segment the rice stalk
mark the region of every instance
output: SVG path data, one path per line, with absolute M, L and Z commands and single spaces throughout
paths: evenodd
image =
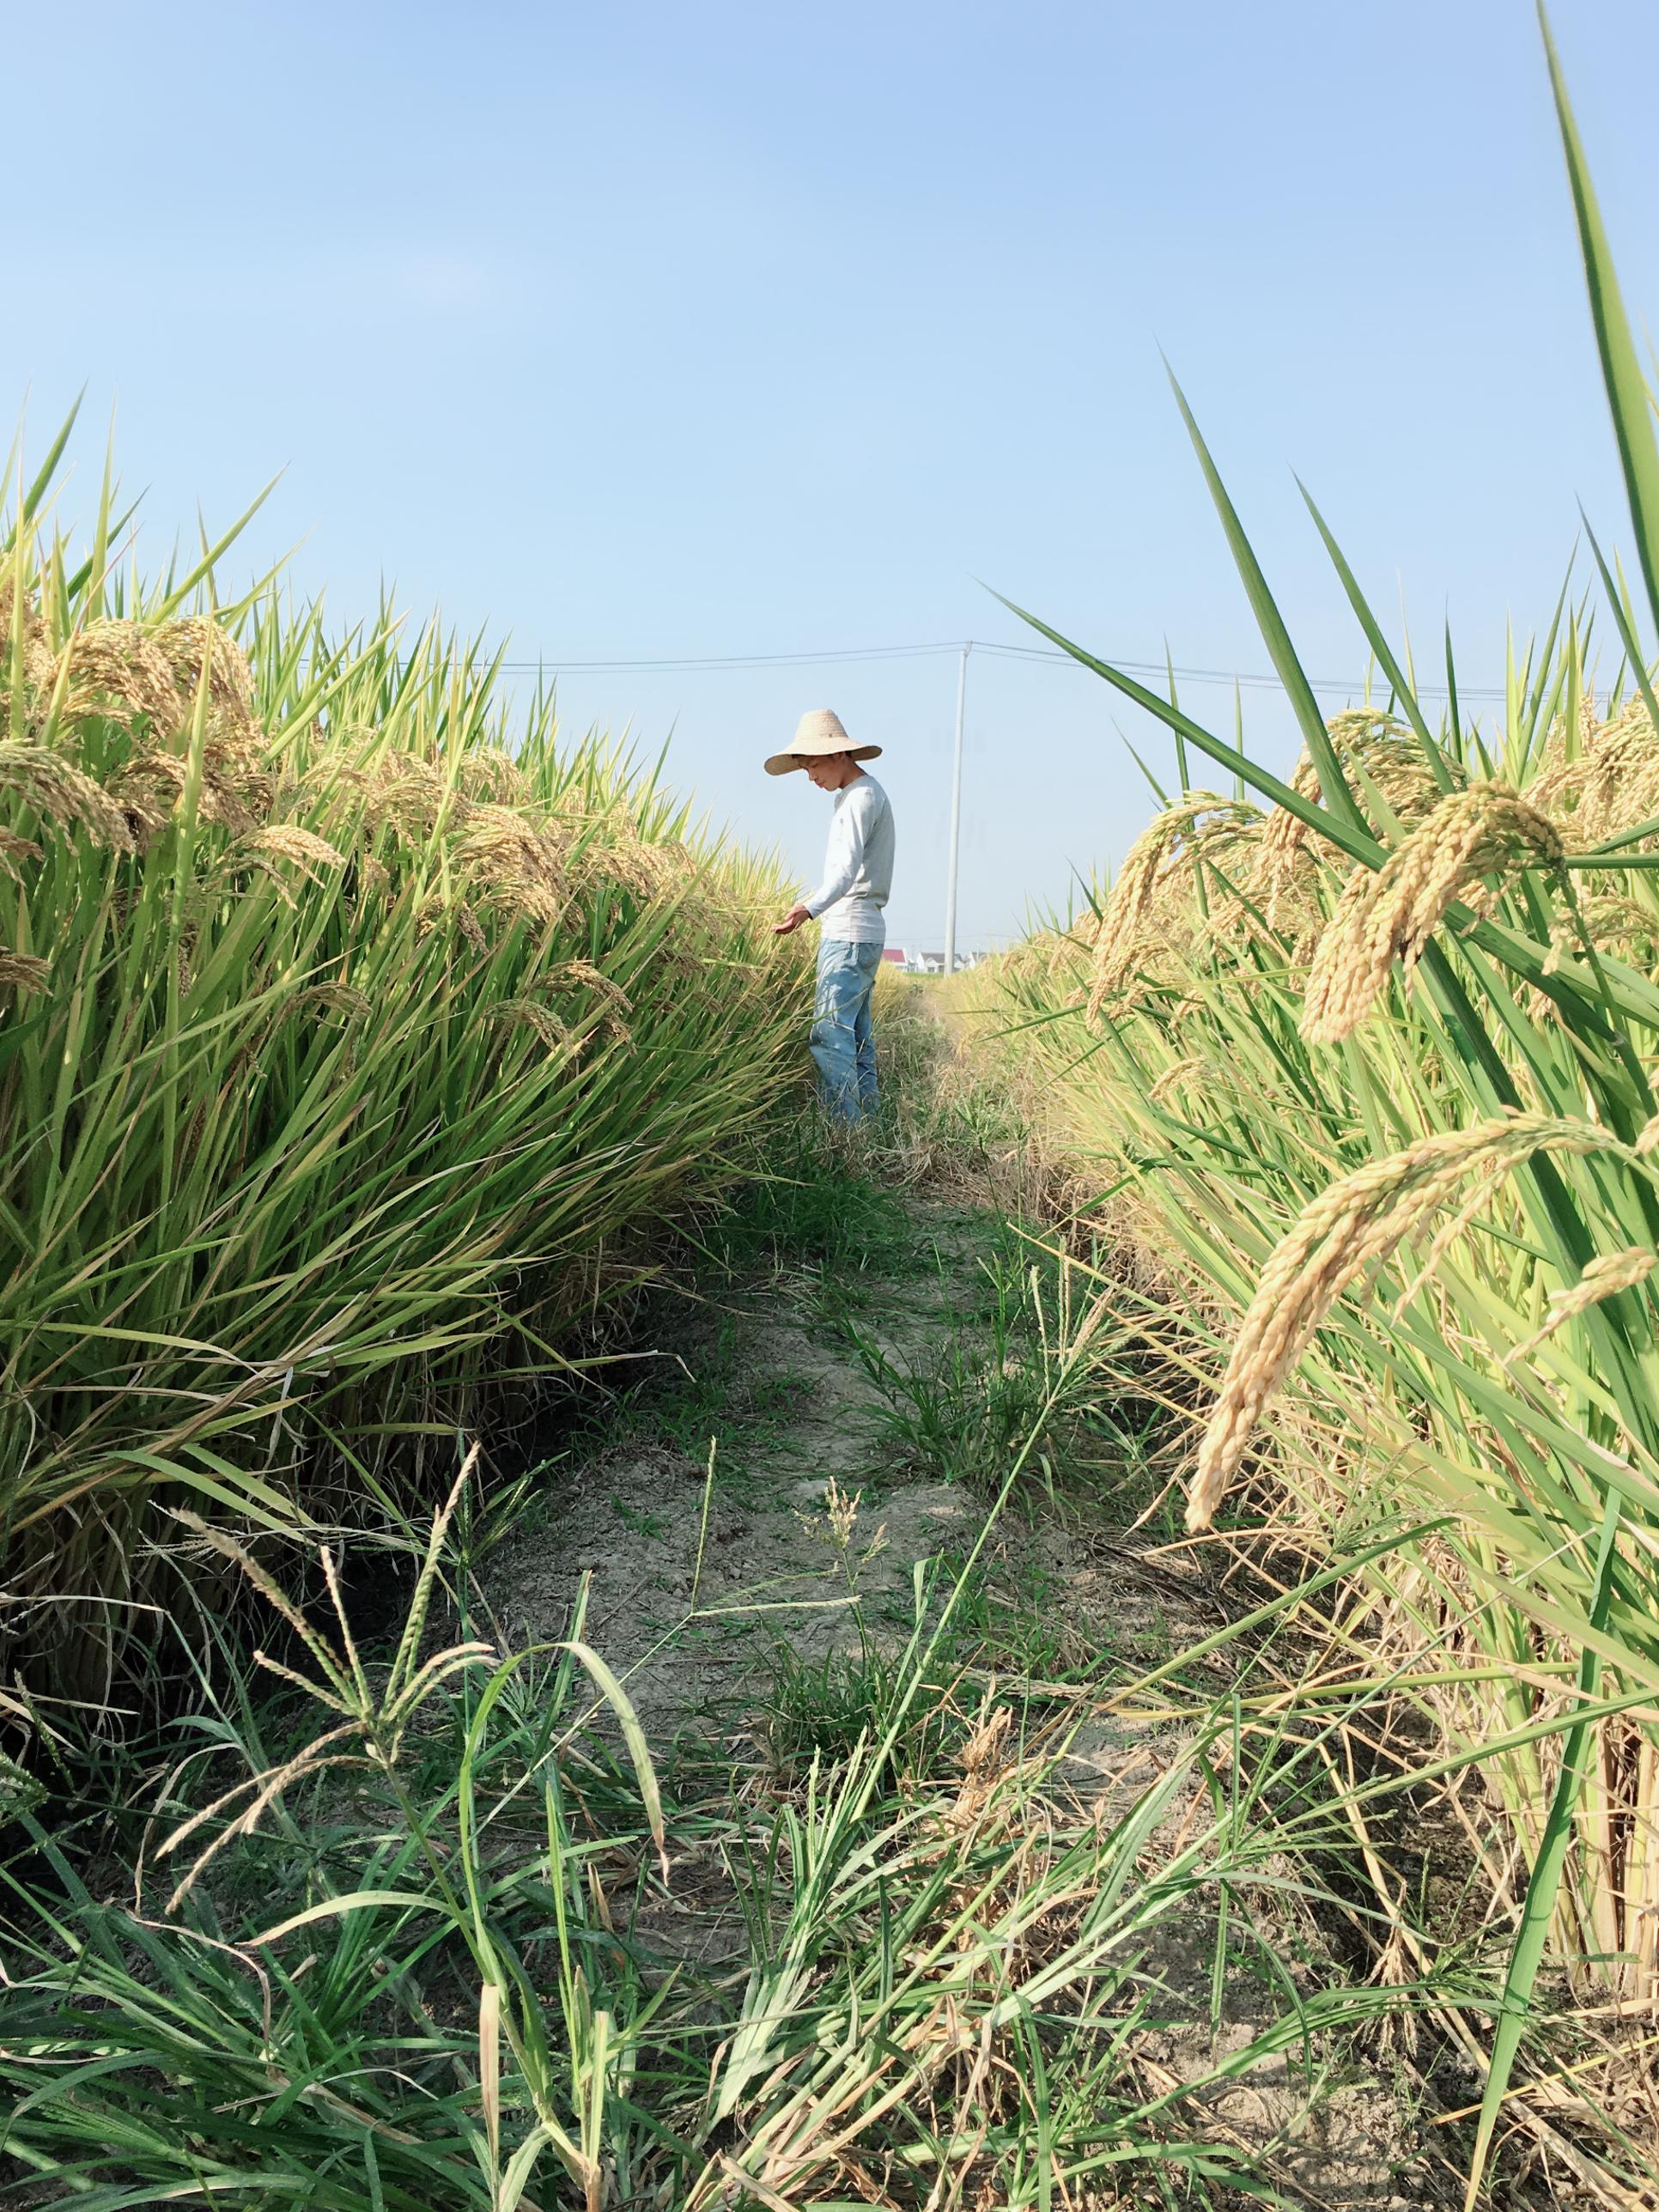
M 174 1601 L 180 1574 L 222 1587 L 162 1508 L 183 1505 L 235 1533 L 379 1517 L 391 1495 L 416 1501 L 432 1483 L 434 1441 L 483 1403 L 497 1376 L 558 1372 L 558 1340 L 587 1295 L 592 1257 L 719 1196 L 747 1131 L 791 1079 L 809 987 L 797 947 L 771 945 L 763 921 L 782 892 L 769 866 L 700 837 L 683 805 L 603 739 L 566 744 L 545 697 L 516 705 L 487 657 L 431 625 L 405 647 L 391 618 L 342 642 L 269 586 L 240 601 L 208 567 L 183 592 L 95 558 L 114 496 L 105 483 L 91 557 L 78 564 L 21 517 L 0 564 L 10 669 L 0 750 L 0 875 L 9 903 L 0 987 L 0 1506 L 4 1511 L 4 1662 L 113 1707 L 122 1668 L 147 1667 L 148 1603 Z

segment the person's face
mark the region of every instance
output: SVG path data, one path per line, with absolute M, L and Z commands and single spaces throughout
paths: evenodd
M 848 757 L 845 752 L 830 756 L 811 756 L 805 759 L 805 770 L 812 784 L 820 790 L 830 791 L 839 789 L 844 780 Z

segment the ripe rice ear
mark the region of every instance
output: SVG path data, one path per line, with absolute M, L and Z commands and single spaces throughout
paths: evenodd
M 1577 1280 L 1552 1295 L 1543 1326 L 1504 1354 L 1504 1365 L 1512 1366 L 1586 1309 L 1643 1284 L 1659 1262 L 1659 1255 L 1646 1248 L 1633 1247 L 1623 1251 L 1603 1255 L 1589 1262 Z
M 1540 1115 L 1518 1115 L 1426 1139 L 1399 1153 L 1364 1167 L 1314 1200 L 1270 1258 L 1239 1330 L 1202 1442 L 1186 1515 L 1188 1530 L 1206 1529 L 1246 1449 L 1263 1409 L 1344 1290 L 1370 1265 L 1382 1265 L 1419 1224 L 1431 1215 L 1468 1174 L 1480 1170 L 1490 1184 L 1536 1153 L 1580 1154 L 1610 1149 L 1637 1156 L 1601 1128 Z
M 1094 937 L 1092 973 L 1088 1000 L 1089 1018 L 1097 1018 L 1105 1000 L 1123 988 L 1149 938 L 1148 924 L 1160 890 L 1174 873 L 1181 874 L 1183 901 L 1191 896 L 1185 881 L 1187 866 L 1205 853 L 1230 846 L 1260 819 L 1260 810 L 1247 801 L 1225 799 L 1209 791 L 1194 791 L 1158 815 L 1133 845 L 1109 897 Z
M 45 990 L 49 985 L 52 972 L 50 963 L 38 957 L 0 951 L 0 986 L 19 993 L 33 993 Z
M 1408 976 L 1452 905 L 1473 885 L 1518 866 L 1559 865 L 1565 848 L 1554 824 L 1512 789 L 1494 781 L 1448 795 L 1380 870 L 1357 870 L 1319 944 L 1309 977 L 1298 1028 L 1309 1042 L 1335 1042 L 1351 1035 L 1375 1003 L 1397 957 Z
M 43 822 L 55 828 L 81 831 L 95 845 L 122 853 L 132 851 L 133 842 L 124 811 L 99 783 L 51 747 L 29 741 L 0 740 L 0 797 L 10 793 L 26 803 Z M 34 842 L 9 830 L 8 848 L 14 852 Z

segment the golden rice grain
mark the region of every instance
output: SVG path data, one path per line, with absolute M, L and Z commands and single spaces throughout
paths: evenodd
M 24 591 L 20 606 L 13 575 L 0 576 L 0 696 L 9 708 L 15 650 L 21 659 L 21 678 L 26 690 L 33 693 L 38 700 L 51 696 L 57 663 L 33 593 Z
M 1590 846 L 1659 815 L 1659 746 L 1645 703 L 1638 696 L 1602 724 L 1581 726 L 1577 745 L 1569 751 L 1565 732 L 1553 738 L 1543 770 L 1528 788 L 1534 803 L 1571 827 L 1576 842 Z
M 1367 1266 L 1383 1264 L 1407 1236 L 1440 1206 L 1466 1175 L 1480 1170 L 1493 1180 L 1537 1152 L 1583 1154 L 1602 1149 L 1626 1150 L 1597 1126 L 1534 1114 L 1516 1114 L 1420 1140 L 1400 1153 L 1368 1164 L 1312 1200 L 1269 1259 L 1240 1328 L 1200 1447 L 1186 1521 L 1192 1530 L 1207 1528 L 1267 1404 L 1290 1368 L 1301 1358 L 1337 1297 Z
M 270 824 L 252 833 L 247 841 L 249 849 L 294 863 L 309 875 L 313 868 L 344 866 L 347 856 L 322 836 L 297 824 Z
M 200 685 L 205 659 L 210 708 L 245 732 L 253 726 L 254 684 L 250 664 L 242 648 L 225 630 L 205 617 L 191 617 L 164 624 L 153 633 L 154 648 L 168 667 L 173 685 L 189 711 Z
M 194 772 L 197 820 L 222 826 L 238 837 L 252 836 L 272 794 L 273 783 L 245 746 L 210 741 L 204 744 Z M 137 822 L 155 827 L 178 814 L 192 781 L 192 762 L 187 756 L 166 750 L 147 748 L 135 755 L 110 786 L 111 793 Z
M 495 1018 L 522 1024 L 532 1029 L 548 1049 L 580 1053 L 589 1037 L 574 1032 L 542 1000 L 525 994 L 492 1001 L 484 1011 Z
M 38 842 L 3 828 L 0 828 L 0 872 L 14 882 L 21 883 L 24 879 L 17 863 L 23 860 L 40 860 L 43 856 L 43 849 Z
M 1496 1186 L 1507 1170 L 1502 1163 L 1486 1166 L 1475 1176 L 1475 1188 L 1460 1207 L 1436 1230 L 1423 1263 L 1395 1302 L 1391 1316 L 1398 1321 L 1425 1285 L 1434 1279 L 1447 1252 L 1463 1237 L 1479 1214 L 1490 1205 Z
M 583 959 L 564 963 L 549 978 L 550 984 L 580 987 L 592 991 L 623 1012 L 632 1012 L 632 1002 L 622 987 L 592 963 Z
M 1095 939 L 1092 980 L 1088 1006 L 1089 1018 L 1095 1019 L 1106 1000 L 1117 993 L 1138 964 L 1138 954 L 1149 939 L 1162 939 L 1167 933 L 1147 929 L 1158 889 L 1174 872 L 1187 874 L 1187 865 L 1200 854 L 1237 842 L 1243 830 L 1261 820 L 1260 811 L 1249 802 L 1228 799 L 1202 790 L 1192 792 L 1156 817 L 1130 849 L 1108 899 Z
M 510 755 L 498 746 L 482 746 L 465 754 L 458 769 L 457 782 L 469 799 L 503 805 L 517 808 L 529 805 L 532 794 L 530 784 Z
M 541 823 L 500 805 L 483 804 L 471 809 L 458 854 L 461 864 L 482 880 L 496 904 L 544 926 L 556 927 L 567 908 L 573 891 L 567 864 L 568 848 L 562 831 L 550 822 Z
M 472 809 L 465 793 L 451 787 L 438 762 L 421 755 L 390 749 L 382 754 L 364 784 L 363 800 L 371 826 L 390 828 L 403 842 L 424 843 L 441 823 L 451 829 L 463 826 Z
M 157 634 L 134 620 L 113 619 L 91 622 L 70 639 L 58 655 L 53 674 L 54 688 L 62 690 L 62 716 L 70 721 L 96 715 L 131 727 L 143 720 L 155 736 L 173 736 L 185 718 L 187 705 L 175 682 L 172 665 L 157 641 Z
M 580 876 L 585 885 L 607 882 L 618 886 L 641 902 L 657 896 L 664 880 L 653 860 L 648 848 L 636 844 L 591 842 L 582 848 L 580 857 Z
M 1364 806 L 1369 783 L 1402 825 L 1413 826 L 1432 811 L 1439 787 L 1416 738 L 1401 721 L 1373 708 L 1350 709 L 1329 719 L 1325 726 L 1339 763 L 1355 771 L 1349 780 Z M 1261 845 L 1267 872 L 1288 874 L 1312 832 L 1302 817 L 1286 807 L 1276 807 L 1267 817 Z M 1325 793 L 1311 755 L 1304 746 L 1291 773 L 1291 785 L 1300 797 L 1333 807 L 1336 795 Z
M 489 950 L 489 940 L 481 923 L 465 899 L 438 890 L 429 894 L 420 904 L 416 915 L 416 937 L 422 938 L 439 929 L 459 934 L 473 951 L 482 954 Z
M 1502 1364 L 1507 1368 L 1527 1355 L 1575 1316 L 1620 1292 L 1640 1285 L 1659 1263 L 1659 1255 L 1648 1248 L 1634 1247 L 1593 1258 L 1576 1282 L 1564 1286 L 1552 1294 L 1541 1327 L 1506 1354 Z
M 253 869 L 270 879 L 284 906 L 292 909 L 297 904 L 286 877 L 295 869 L 306 883 L 319 882 L 317 868 L 344 866 L 346 856 L 316 834 L 294 824 L 268 824 L 238 839 L 224 854 L 216 873 L 220 878 Z
M 1199 1057 L 1186 1057 L 1177 1060 L 1162 1073 L 1152 1085 L 1147 1095 L 1153 1103 L 1162 1103 L 1168 1096 L 1203 1069 L 1205 1062 Z
M 45 990 L 50 980 L 51 969 L 49 963 L 41 957 L 0 950 L 0 985 L 19 993 L 31 993 Z
M 123 853 L 133 850 L 133 836 L 123 809 L 100 785 L 51 748 L 23 740 L 0 740 L 0 789 L 15 792 L 44 818 L 58 827 L 73 823 L 83 830 L 93 842 Z
M 1559 834 L 1552 823 L 1508 786 L 1492 781 L 1448 795 L 1379 871 L 1362 867 L 1352 875 L 1318 945 L 1307 985 L 1299 1031 L 1310 1042 L 1332 1042 L 1349 1036 L 1373 1006 L 1398 957 L 1408 975 L 1452 904 L 1474 884 L 1518 865 L 1557 864 L 1565 851 Z
M 1332 716 L 1325 726 L 1339 762 L 1349 771 L 1348 784 L 1381 835 L 1392 836 L 1396 823 L 1410 830 L 1431 811 L 1438 789 L 1416 738 L 1398 720 L 1370 708 Z M 1320 889 L 1330 850 L 1311 826 L 1290 807 L 1279 806 L 1267 815 L 1246 886 L 1251 904 L 1271 935 L 1287 944 L 1291 963 L 1298 967 L 1310 961 L 1327 915 Z M 1291 787 L 1304 799 L 1330 804 L 1310 754 L 1304 747 L 1291 774 Z

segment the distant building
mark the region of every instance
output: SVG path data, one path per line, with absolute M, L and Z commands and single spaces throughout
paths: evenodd
M 894 966 L 907 973 L 919 975 L 943 974 L 945 963 L 943 951 L 925 951 L 890 945 L 884 948 L 882 957 L 884 963 Z M 979 951 L 958 951 L 956 965 L 960 969 L 974 967 L 986 955 Z

